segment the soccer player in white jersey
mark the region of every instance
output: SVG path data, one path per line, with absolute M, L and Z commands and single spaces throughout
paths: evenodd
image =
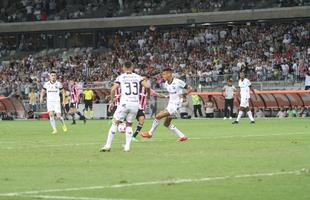
M 151 128 L 148 132 L 144 132 L 140 135 L 145 138 L 151 138 L 154 134 L 155 130 L 159 124 L 162 118 L 166 118 L 164 124 L 164 126 L 168 128 L 170 130 L 177 135 L 178 139 L 178 141 L 186 141 L 188 138 L 170 122 L 172 121 L 172 116 L 176 114 L 181 106 L 182 105 L 183 97 L 184 90 L 186 90 L 186 94 L 188 94 L 192 91 L 192 87 L 188 85 L 183 81 L 172 76 L 172 72 L 170 68 L 167 68 L 162 71 L 162 76 L 165 81 L 165 87 L 167 90 L 169 94 L 169 100 L 168 105 L 165 110 L 160 111 L 157 115 L 156 113 L 156 115 Z
M 252 91 L 254 95 L 256 95 L 254 90 L 253 90 L 251 86 L 251 82 L 246 78 L 245 79 L 245 75 L 243 71 L 240 72 L 240 77 L 239 81 L 238 86 L 240 89 L 240 105 L 239 112 L 237 118 L 233 123 L 234 124 L 238 124 L 240 119 L 245 112 L 246 112 L 251 122 L 251 123 L 255 123 L 251 110 L 249 108 L 250 95 L 250 91 Z
M 47 82 L 45 82 L 40 95 L 40 103 L 43 103 L 43 98 L 46 93 L 47 112 L 48 110 L 51 125 L 53 130 L 52 134 L 56 134 L 57 132 L 55 118 L 55 113 L 58 120 L 59 118 L 64 132 L 67 132 L 67 128 L 64 122 L 64 120 L 61 114 L 60 93 L 62 93 L 63 101 L 65 98 L 65 92 L 63 88 L 61 83 L 57 81 L 57 76 L 55 71 L 50 72 L 50 80 Z M 64 104 L 66 102 L 63 102 L 63 106 Z
M 132 138 L 133 132 L 131 125 L 136 116 L 139 109 L 139 101 L 140 87 L 150 88 L 150 85 L 139 75 L 133 73 L 133 67 L 131 62 L 126 62 L 123 68 L 123 74 L 118 76 L 111 89 L 111 99 L 109 107 L 110 112 L 114 106 L 115 96 L 115 91 L 119 88 L 121 88 L 120 103 L 115 112 L 113 116 L 112 124 L 109 131 L 106 143 L 101 149 L 102 152 L 110 151 L 111 149 L 112 142 L 118 126 L 120 122 L 126 121 L 126 142 L 124 146 L 124 151 L 127 152 L 130 150 L 130 146 Z

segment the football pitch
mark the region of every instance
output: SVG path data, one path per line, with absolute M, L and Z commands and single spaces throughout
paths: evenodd
M 170 199 L 233 200 L 310 200 L 310 119 L 263 119 L 257 120 L 256 124 L 250 124 L 247 119 L 242 119 L 238 125 L 232 125 L 230 120 L 224 121 L 220 119 L 204 120 L 176 120 L 172 122 L 190 138 L 187 142 L 176 142 L 177 137 L 164 127 L 162 121 L 153 139 L 143 139 L 139 142 L 132 143 L 130 152 L 123 152 L 122 148 L 125 138 L 123 134 L 116 134 L 111 152 L 98 152 L 105 141 L 110 124 L 109 120 L 100 120 L 88 121 L 85 126 L 80 120 L 77 125 L 73 126 L 67 121 L 69 132 L 63 134 L 57 121 L 58 135 L 51 135 L 51 128 L 48 121 L 0 121 L 0 200 L 48 199 L 91 200 L 121 200 L 144 199 L 149 200 Z M 142 130 L 148 130 L 151 124 L 149 119 Z

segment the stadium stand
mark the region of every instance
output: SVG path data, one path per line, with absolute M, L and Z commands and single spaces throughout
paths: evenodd
M 23 99 L 27 99 L 31 87 L 38 92 L 41 88 L 43 82 L 47 80 L 48 72 L 52 69 L 56 69 L 66 87 L 68 77 L 75 77 L 81 85 L 90 82 L 100 82 L 102 88 L 108 88 L 113 78 L 119 74 L 122 63 L 126 60 L 132 60 L 137 67 L 136 71 L 151 74 L 155 89 L 162 89 L 162 80 L 159 74 L 162 68 L 166 66 L 173 68 L 175 76 L 181 78 L 201 91 L 216 91 L 220 89 L 225 81 L 229 78 L 237 82 L 239 70 L 246 70 L 246 75 L 253 83 L 257 89 L 304 89 L 305 70 L 309 68 L 310 46 L 310 24 L 307 18 L 288 20 L 274 20 L 242 22 L 233 22 L 193 24 L 189 21 L 186 25 L 119 28 L 110 28 L 95 30 L 82 30 L 48 31 L 5 33 L 0 34 L 0 95 Z M 310 1 L 173 1 L 120 1 L 110 5 L 109 1 L 66 1 L 56 0 L 36 1 L 24 0 L 20 1 L 1 1 L 1 13 L 2 19 L 16 13 L 22 13 L 16 19 L 4 22 L 67 19 L 109 17 L 135 15 L 166 14 L 251 9 L 292 6 L 306 6 Z M 40 19 L 34 15 L 36 9 L 45 12 L 45 19 Z M 113 9 L 113 16 L 108 16 L 101 9 L 108 11 Z M 104 97 L 104 91 L 98 89 L 98 96 Z M 139 10 L 133 6 L 143 4 Z M 75 12 L 83 12 L 84 14 L 72 14 Z M 31 12 L 27 14 L 27 7 Z M 118 3 L 123 2 L 123 7 Z
M 166 14 L 189 13 L 220 11 L 232 10 L 255 9 L 278 7 L 286 7 L 310 5 L 310 0 L 278 0 L 266 1 L 262 0 L 256 1 L 217 0 L 196 0 L 192 1 L 188 0 L 146 0 L 148 1 L 134 0 L 130 1 L 126 0 L 113 1 L 101 0 L 24 0 L 3 0 L 0 4 L 1 6 L 0 19 L 4 22 L 33 21 L 58 20 L 63 19 L 97 18 L 127 16 L 138 16 L 147 15 Z

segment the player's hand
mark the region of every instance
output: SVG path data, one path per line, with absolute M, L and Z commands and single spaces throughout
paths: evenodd
M 40 104 L 44 103 L 43 102 L 43 98 L 40 98 Z
M 62 106 L 65 107 L 65 102 L 62 102 Z
M 110 103 L 108 108 L 108 112 L 112 112 L 113 107 L 114 107 L 113 103 Z

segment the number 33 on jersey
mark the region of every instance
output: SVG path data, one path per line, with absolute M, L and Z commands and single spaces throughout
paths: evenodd
M 115 83 L 118 83 L 120 85 L 121 91 L 120 104 L 139 104 L 139 93 L 141 85 L 141 81 L 143 81 L 141 76 L 134 73 L 124 73 L 117 77 Z

